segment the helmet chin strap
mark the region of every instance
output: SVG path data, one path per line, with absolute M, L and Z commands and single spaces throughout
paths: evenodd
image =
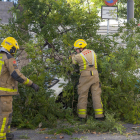
M 14 45 L 10 50 L 10 53 L 13 54 L 16 52 L 16 49 Z
M 14 56 L 14 53 L 9 53 L 13 56 Z

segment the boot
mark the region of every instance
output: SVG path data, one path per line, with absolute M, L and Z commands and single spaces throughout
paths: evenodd
M 94 118 L 98 121 L 104 121 L 106 119 L 103 117 L 99 118 Z
M 87 119 L 85 118 L 79 118 L 79 121 L 82 123 L 86 123 Z
M 9 140 L 14 140 L 14 134 L 10 133 L 6 133 L 6 139 Z

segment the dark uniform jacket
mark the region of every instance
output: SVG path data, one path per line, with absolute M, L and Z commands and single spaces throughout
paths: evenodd
M 23 75 L 18 68 L 17 63 L 15 59 L 12 55 L 7 52 L 1 51 L 0 49 L 0 96 L 5 95 L 14 95 L 18 94 L 18 82 L 22 83 L 28 86 L 31 86 L 33 82 Z

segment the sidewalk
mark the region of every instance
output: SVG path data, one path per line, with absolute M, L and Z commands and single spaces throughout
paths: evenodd
M 52 135 L 45 134 L 45 132 L 47 129 L 44 130 L 44 134 L 39 134 L 40 130 L 42 130 L 43 129 L 29 130 L 20 130 L 12 129 L 13 135 L 14 133 L 15 139 L 13 140 L 62 140 L 60 139 L 65 140 L 140 140 L 140 124 L 136 125 L 130 124 L 126 124 L 122 125 L 126 128 L 126 132 L 122 135 L 115 133 L 97 133 L 96 135 L 96 132 L 91 134 L 92 133 L 85 133 L 87 134 L 79 133 L 73 133 L 72 137 L 71 135 L 64 134 Z

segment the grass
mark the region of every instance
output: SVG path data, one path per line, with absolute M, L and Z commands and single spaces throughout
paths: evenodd
M 74 122 L 73 120 L 73 124 L 67 123 L 69 122 L 59 121 L 57 127 L 57 128 L 39 132 L 40 134 L 44 133 L 49 134 L 59 134 L 64 133 L 70 135 L 72 135 L 74 133 L 100 133 L 113 132 L 111 133 L 115 132 L 121 134 L 125 131 L 125 128 L 121 125 L 123 124 L 118 123 L 114 118 L 114 115 L 110 114 L 106 114 L 106 118 L 105 121 L 98 121 L 94 119 L 92 118 L 94 117 L 90 117 L 88 118 L 86 123 L 82 123 L 76 120 Z
M 20 135 L 19 138 L 22 139 L 29 139 L 31 138 L 27 136 L 27 134 L 23 135 Z

